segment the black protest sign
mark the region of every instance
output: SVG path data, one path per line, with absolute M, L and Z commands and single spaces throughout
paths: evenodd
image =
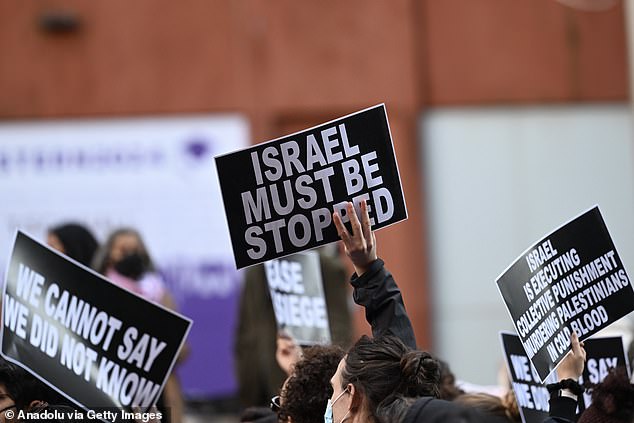
M 518 335 L 506 332 L 500 334 L 507 367 L 522 418 L 525 423 L 541 423 L 548 417 L 549 407 L 549 396 L 545 384 L 558 382 L 555 372 L 551 373 L 543 384 L 528 358 Z M 586 361 L 583 373 L 578 382 L 584 386 L 586 381 L 592 385 L 602 382 L 612 368 L 623 367 L 629 373 L 629 364 L 623 346 L 622 337 L 607 337 L 603 338 L 590 338 L 584 341 L 584 347 L 586 351 Z M 591 404 L 591 393 L 587 390 L 582 396 L 582 400 L 578 403 L 581 412 Z
M 3 306 L 2 355 L 10 361 L 20 365 L 81 406 L 87 409 L 110 407 L 129 410 L 136 405 L 145 410 L 154 404 L 165 383 L 191 325 L 191 321 L 116 286 L 95 273 L 39 243 L 19 231 L 16 237 L 6 275 Z
M 372 228 L 375 230 L 408 218 L 384 104 L 379 105 L 306 130 L 246 149 L 215 158 L 236 264 L 240 268 L 330 243 L 339 240 L 331 215 L 337 210 L 347 223 L 345 201 L 351 201 L 358 207 L 363 198 L 368 202 Z
M 264 263 L 265 271 L 279 331 L 287 332 L 299 345 L 330 344 L 330 332 L 318 253 L 310 251 L 288 256 L 282 259 L 276 259 Z
M 570 334 L 573 330 L 583 340 L 634 310 L 634 291 L 598 208 L 595 207 L 554 231 L 524 252 L 496 281 L 502 296 L 526 351 L 542 380 L 554 369 L 570 349 Z
M 584 341 L 584 347 L 586 351 L 586 361 L 582 377 L 578 380 L 582 384 L 590 384 L 590 386 L 597 384 L 603 381 L 611 369 L 618 368 L 623 368 L 629 376 L 630 373 L 628 360 L 624 350 L 623 339 L 620 337 L 609 337 L 591 338 Z M 586 408 L 592 403 L 591 392 L 584 392 L 583 396 L 583 400 L 580 404 L 581 411 Z
M 503 332 L 500 335 L 503 349 L 505 356 L 505 360 L 522 419 L 523 423 L 542 423 L 548 416 L 550 395 L 527 356 L 519 337 L 515 334 Z M 545 383 L 553 383 L 557 381 L 555 375 L 551 374 Z

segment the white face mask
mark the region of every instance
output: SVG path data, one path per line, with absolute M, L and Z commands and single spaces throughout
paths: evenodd
M 346 389 L 339 394 L 337 398 L 333 401 L 330 400 L 332 399 L 328 399 L 327 406 L 324 415 L 324 423 L 333 423 L 333 405 L 340 399 L 342 395 L 348 391 L 348 390 L 347 386 Z M 350 411 L 349 409 L 339 423 L 342 423 L 348 415 Z

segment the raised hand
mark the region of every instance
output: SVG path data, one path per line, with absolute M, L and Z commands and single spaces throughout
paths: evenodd
M 348 202 L 346 208 L 347 212 L 352 228 L 352 234 L 350 234 L 343 223 L 342 218 L 338 212 L 333 212 L 333 220 L 337 229 L 338 234 L 344 243 L 346 253 L 352 262 L 356 272 L 360 277 L 377 258 L 376 247 L 376 239 L 371 228 L 367 204 L 366 200 L 362 200 L 360 204 L 361 212 L 361 222 L 359 221 L 352 203 Z
M 558 380 L 569 379 L 578 380 L 582 374 L 586 357 L 586 352 L 576 333 L 572 331 L 571 336 L 572 349 L 557 368 Z

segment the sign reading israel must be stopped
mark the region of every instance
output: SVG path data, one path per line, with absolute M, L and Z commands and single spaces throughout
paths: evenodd
M 342 215 L 343 221 L 347 222 L 345 202 L 352 201 L 358 207 L 363 198 L 368 202 L 372 228 L 375 230 L 408 218 L 384 104 L 373 107 L 288 136 L 215 158 L 236 264 L 239 269 L 244 267 L 337 241 L 339 237 L 332 221 L 332 214 L 335 210 Z
M 86 409 L 116 408 L 129 411 L 137 405 L 143 411 L 155 403 L 175 362 L 177 356 L 191 325 L 191 321 L 118 287 L 90 270 L 66 258 L 18 231 L 7 271 L 3 299 L 2 356 L 25 368 L 67 397 Z
M 496 281 L 526 352 L 542 380 L 556 367 L 570 349 L 570 335 L 572 331 L 576 332 L 581 340 L 585 339 L 634 310 L 634 291 L 598 208 L 594 207 L 556 230 L 525 251 Z

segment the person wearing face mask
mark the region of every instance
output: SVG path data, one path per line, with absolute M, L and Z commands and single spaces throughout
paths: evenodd
M 429 353 L 408 348 L 399 338 L 390 335 L 377 338 L 362 337 L 341 360 L 331 380 L 333 394 L 327 405 L 324 417 L 324 423 L 361 422 L 383 422 L 383 409 L 388 406 L 398 397 L 437 397 L 440 389 L 440 364 Z
M 103 245 L 97 252 L 93 261 L 93 268 L 119 286 L 137 294 L 148 300 L 162 305 L 169 309 L 176 310 L 175 304 L 168 292 L 162 279 L 158 273 L 140 234 L 132 228 L 120 228 L 110 234 Z M 178 379 L 173 371 L 168 378 L 165 387 L 157 405 L 163 413 L 163 423 L 179 423 L 183 420 L 184 408 L 184 402 Z M 176 362 L 181 363 L 187 355 L 187 345 L 185 343 Z
M 146 247 L 140 235 L 136 230 L 129 228 L 122 228 L 114 231 L 109 235 L 105 243 L 96 253 L 93 263 L 93 268 L 116 284 L 149 300 L 163 305 L 174 310 L 174 304 L 165 287 L 163 280 L 157 272 Z

